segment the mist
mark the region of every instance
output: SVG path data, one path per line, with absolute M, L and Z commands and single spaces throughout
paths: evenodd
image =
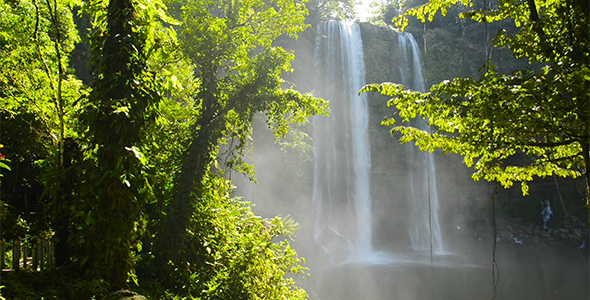
M 311 149 L 289 148 L 275 142 L 262 117 L 256 122 L 251 160 L 255 167 L 256 183 L 236 174 L 233 179 L 237 187 L 236 193 L 255 204 L 254 211 L 263 217 L 292 215 L 301 227 L 292 245 L 307 261 L 310 277 L 297 279 L 313 299 L 364 299 L 560 299 L 589 299 L 589 290 L 587 229 L 564 228 L 554 224 L 550 229 L 542 229 L 542 204 L 538 208 L 538 223 L 525 226 L 501 213 L 502 198 L 515 197 L 511 193 L 497 192 L 495 184 L 473 181 L 470 176 L 473 171 L 467 168 L 459 156 L 436 152 L 429 154 L 420 152 L 413 144 L 402 145 L 379 124 L 383 116 L 376 114 L 372 107 L 385 105 L 386 100 L 373 96 L 357 96 L 355 90 L 366 83 L 362 49 L 356 51 L 347 45 L 349 38 L 357 45 L 363 32 L 358 25 L 330 22 L 321 25 L 297 43 L 289 44 L 296 50 L 295 73 L 289 78 L 303 92 L 309 91 L 331 101 L 331 117 L 313 117 L 311 123 L 298 129 L 309 134 Z M 419 90 L 421 73 L 420 52 L 407 37 L 391 32 L 392 51 L 399 51 L 400 61 L 395 62 L 400 82 Z M 427 128 L 423 120 L 415 120 L 413 126 Z M 365 109 L 354 105 L 365 100 Z M 367 139 L 354 130 L 364 131 Z M 542 199 L 525 199 L 537 203 Z M 567 238 L 556 241 L 563 233 Z M 497 199 L 494 211 L 492 198 Z

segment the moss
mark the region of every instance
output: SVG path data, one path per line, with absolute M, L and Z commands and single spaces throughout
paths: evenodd
M 393 117 L 396 113 L 395 108 L 387 107 L 388 97 L 375 93 L 367 93 L 370 113 L 369 120 L 369 132 L 371 147 L 371 154 L 372 160 L 379 163 L 373 165 L 372 174 L 384 180 L 390 180 L 395 176 L 389 176 L 398 172 L 400 166 L 405 164 L 404 157 L 405 150 L 398 141 L 399 137 L 390 135 L 390 128 L 380 124 L 385 117 Z M 389 27 L 383 27 L 361 22 L 361 33 L 363 41 L 366 78 L 366 83 L 401 82 L 402 78 L 399 65 L 401 58 L 397 37 L 398 32 Z M 387 198 L 377 194 L 387 194 L 387 191 L 379 191 L 374 187 L 372 193 L 375 198 Z M 391 186 L 393 182 L 389 182 L 384 186 Z

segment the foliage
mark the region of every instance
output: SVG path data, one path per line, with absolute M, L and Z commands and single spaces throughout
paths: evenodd
M 75 114 L 75 102 L 80 96 L 81 82 L 66 72 L 65 68 L 68 62 L 67 54 L 73 50 L 73 46 L 78 40 L 78 35 L 73 24 L 71 11 L 69 7 L 73 3 L 66 1 L 55 2 L 47 1 L 22 1 L 7 3 L 1 1 L 0 6 L 2 13 L 0 43 L 2 47 L 0 81 L 0 91 L 2 99 L 2 110 L 10 114 L 17 114 L 19 109 L 35 114 L 44 126 L 37 129 L 41 134 L 54 140 L 56 144 L 65 134 L 65 124 L 74 121 L 68 117 Z
M 26 271 L 16 272 L 6 272 L 2 276 L 2 284 L 6 286 L 2 291 L 2 295 L 8 299 L 21 299 L 25 300 L 48 299 L 69 299 L 73 300 L 78 299 L 90 299 L 96 295 L 100 295 L 101 290 L 104 294 L 105 282 L 91 281 L 85 280 L 70 268 L 61 268 L 49 271 L 37 272 L 30 272 Z
M 188 262 L 181 268 L 170 274 L 171 280 L 179 284 L 172 290 L 182 294 L 187 294 L 200 299 L 307 299 L 305 291 L 295 286 L 293 278 L 286 278 L 287 274 L 302 274 L 306 270 L 300 266 L 301 260 L 289 245 L 289 241 L 298 225 L 289 218 L 276 217 L 272 219 L 262 219 L 253 214 L 250 204 L 230 196 L 232 189 L 231 182 L 209 172 L 203 180 L 203 192 L 200 201 L 195 203 L 186 238 L 192 242 L 186 247 L 177 250 L 175 254 Z M 160 272 L 157 268 L 150 272 Z
M 399 15 L 406 1 L 395 0 L 391 1 L 387 0 L 383 0 L 379 1 L 373 1 L 370 5 L 373 11 L 373 15 L 368 22 L 380 24 L 378 23 L 393 25 L 392 20 Z
M 355 19 L 354 4 L 354 0 L 310 0 L 305 4 L 310 13 L 308 20 L 309 23 L 314 24 L 318 24 L 324 21 L 333 20 L 350 20 Z
M 498 74 L 493 65 L 488 65 L 481 79 L 459 78 L 433 86 L 428 94 L 404 89 L 401 85 L 388 83 L 365 86 L 362 91 L 375 91 L 394 97 L 388 104 L 397 107 L 400 117 L 406 122 L 418 116 L 429 118 L 431 132 L 405 126 L 397 126 L 392 130 L 403 134 L 402 142 L 416 141 L 417 146 L 424 150 L 432 151 L 436 149 L 464 155 L 466 165 L 475 167 L 473 178 L 497 181 L 507 188 L 515 182 L 521 182 L 523 193 L 528 193 L 527 182 L 536 177 L 556 176 L 567 177 L 578 177 L 583 170 L 589 179 L 590 160 L 588 156 L 590 145 L 590 100 L 589 41 L 588 9 L 584 1 L 575 1 L 517 2 L 508 0 L 499 2 L 499 7 L 463 13 L 462 17 L 481 22 L 494 22 L 510 18 L 520 30 L 514 35 L 505 30 L 500 31 L 494 42 L 495 47 L 509 47 L 516 57 L 525 57 L 532 64 L 539 64 L 543 67 L 519 70 L 507 75 Z M 437 11 L 443 14 L 458 1 L 436 1 L 408 11 L 406 15 L 414 15 L 423 21 L 432 20 Z M 397 20 L 398 25 L 408 24 L 404 15 Z M 385 125 L 393 125 L 393 119 L 384 121 Z
M 7 163 L 10 163 L 10 160 L 6 158 L 6 156 L 1 153 L 0 154 L 0 168 L 10 171 L 11 170 Z M 0 144 L 0 149 L 4 147 L 2 146 L 4 145 Z M 0 177 L 4 176 L 1 173 L 0 172 Z
M 225 1 L 175 2 L 173 16 L 180 20 L 179 35 L 183 52 L 182 63 L 191 70 L 197 70 L 187 78 L 191 93 L 181 93 L 173 96 L 177 102 L 196 110 L 189 118 L 190 127 L 182 143 L 180 166 L 174 178 L 170 202 L 164 209 L 165 215 L 159 225 L 154 243 L 154 251 L 159 258 L 160 267 L 173 274 L 180 269 L 190 269 L 189 256 L 177 255 L 177 249 L 189 248 L 195 242 L 187 232 L 194 209 L 208 191 L 201 181 L 210 170 L 216 170 L 223 175 L 222 165 L 227 168 L 251 174 L 252 167 L 241 160 L 241 153 L 246 147 L 252 131 L 252 120 L 255 113 L 262 112 L 267 115 L 269 125 L 278 138 L 288 133 L 289 124 L 304 122 L 309 115 L 325 112 L 326 106 L 323 101 L 308 95 L 303 95 L 291 89 L 282 89 L 281 73 L 291 71 L 290 64 L 293 54 L 271 44 L 279 37 L 286 34 L 293 36 L 304 28 L 305 7 L 293 1 L 276 1 L 271 5 L 263 0 L 239 1 Z M 230 150 L 224 156 L 224 161 L 216 161 L 221 143 Z M 166 283 L 170 279 L 165 271 L 160 274 Z M 170 282 L 171 287 L 177 284 Z
M 44 218 L 45 206 L 50 199 L 42 194 L 44 183 L 46 189 L 54 189 L 54 183 L 59 183 L 59 175 L 63 168 L 63 147 L 66 136 L 76 135 L 71 129 L 76 122 L 77 101 L 84 91 L 81 83 L 67 69 L 69 55 L 79 38 L 72 21 L 71 1 L 0 1 L 1 50 L 0 63 L 0 112 L 5 130 L 3 141 L 6 146 L 6 153 L 11 159 L 12 172 L 5 177 L 5 183 L 10 184 L 14 189 L 2 189 L 3 199 L 10 207 L 7 217 L 10 221 L 23 220 L 30 224 L 31 234 L 36 234 L 48 227 L 38 222 Z M 53 180 L 44 181 L 47 177 L 42 174 L 52 174 Z
M 205 288 L 196 292 L 206 291 L 203 298 L 216 299 L 275 299 L 279 298 L 294 299 L 307 299 L 307 294 L 301 289 L 295 286 L 294 278 L 286 278 L 287 274 L 302 274 L 305 270 L 300 266 L 301 260 L 290 247 L 288 238 L 273 242 L 273 239 L 283 236 L 291 238 L 298 225 L 290 218 L 277 217 L 270 219 L 262 219 L 254 215 L 250 209 L 250 205 L 235 198 L 229 198 L 228 182 L 211 182 L 214 186 L 207 189 L 211 195 L 206 196 L 213 198 L 212 203 L 203 202 L 204 206 L 197 209 L 197 214 L 193 220 L 195 228 L 221 228 L 215 233 L 212 229 L 203 244 L 207 252 L 211 251 L 212 263 L 204 265 L 207 273 L 211 272 L 213 276 Z M 211 226 L 201 227 L 210 221 Z M 214 203 L 219 200 L 224 202 Z
M 92 19 L 86 41 L 92 49 L 93 83 L 86 87 L 73 74 L 80 73 L 69 67 L 75 43 L 80 41 L 73 19 L 74 2 L 63 0 L 25 0 L 4 2 L 0 0 L 0 53 L 0 94 L 3 129 L 9 133 L 3 136 L 4 152 L 10 163 L 2 156 L 2 168 L 11 167 L 2 182 L 22 181 L 37 188 L 30 196 L 40 203 L 8 215 L 6 221 L 11 229 L 34 235 L 40 231 L 35 224 L 20 215 L 29 209 L 48 214 L 39 219 L 45 234 L 55 234 L 58 269 L 47 273 L 70 278 L 75 286 L 69 291 L 82 297 L 102 296 L 111 289 L 123 288 L 134 282 L 149 285 L 155 280 L 165 279 L 154 285 L 168 295 L 173 292 L 213 299 L 243 298 L 266 299 L 304 299 L 307 293 L 295 286 L 290 274 L 302 274 L 301 261 L 282 236 L 291 236 L 297 225 L 289 218 L 260 219 L 254 216 L 248 204 L 229 196 L 231 185 L 224 177 L 224 171 L 230 169 L 253 175 L 253 168 L 240 159 L 251 138 L 252 120 L 256 113 L 264 113 L 277 139 L 286 135 L 305 136 L 291 130 L 291 125 L 305 122 L 309 115 L 328 112 L 324 100 L 289 89 L 280 76 L 289 71 L 293 54 L 272 44 L 283 35 L 295 36 L 305 28 L 304 21 L 307 12 L 303 4 L 292 0 L 261 1 L 168 1 L 168 7 L 160 1 L 127 0 L 84 1 L 81 19 Z M 34 296 L 73 298 L 72 294 L 49 288 L 47 294 L 34 291 L 38 278 L 21 277 L 32 289 L 12 280 L 7 289 L 12 296 L 21 286 L 23 293 L 14 297 Z M 14 197 L 28 197 L 14 188 Z M 10 203 L 32 203 L 15 198 Z M 85 59 L 76 56 L 77 67 Z
M 94 30 L 89 37 L 93 52 L 93 66 L 96 77 L 82 117 L 82 124 L 88 145 L 84 167 L 86 181 L 94 184 L 85 185 L 82 193 L 87 200 L 81 203 L 75 216 L 83 220 L 79 239 L 84 241 L 84 253 L 79 262 L 90 278 L 104 278 L 114 288 L 122 288 L 126 286 L 134 264 L 132 252 L 137 245 L 143 227 L 141 218 L 142 210 L 152 193 L 149 180 L 146 176 L 147 162 L 141 150 L 145 128 L 155 121 L 156 109 L 161 97 L 163 78 L 156 73 L 162 70 L 150 62 L 158 62 L 168 49 L 170 33 L 159 20 L 169 21 L 164 12 L 164 4 L 157 1 L 134 1 L 122 0 L 108 2 L 96 1 L 88 3 L 86 10 L 94 16 Z

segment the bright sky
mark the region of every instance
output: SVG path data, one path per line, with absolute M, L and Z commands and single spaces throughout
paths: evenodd
M 360 21 L 366 21 L 369 16 L 369 4 L 375 0 L 357 0 L 357 4 L 355 5 L 355 9 Z

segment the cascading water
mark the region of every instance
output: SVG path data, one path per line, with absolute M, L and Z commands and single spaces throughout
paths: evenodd
M 314 210 L 316 218 L 316 239 L 331 256 L 333 264 L 345 261 L 363 261 L 373 253 L 371 244 L 372 232 L 370 188 L 369 180 L 371 166 L 370 149 L 368 134 L 368 112 L 366 95 L 357 93 L 365 83 L 365 72 L 359 24 L 330 21 L 318 25 L 318 38 L 316 46 L 316 64 L 320 73 L 318 77 L 321 81 L 319 95 L 331 101 L 331 116 L 327 118 L 316 117 L 313 121 L 314 129 L 313 136 L 314 153 L 315 157 L 313 194 Z
M 431 251 L 435 254 L 446 254 L 439 219 L 439 203 L 438 198 L 435 161 L 433 154 L 416 151 L 415 146 L 411 145 L 407 148 L 409 161 L 409 168 L 408 172 L 411 203 L 410 224 L 410 236 L 413 249 L 421 251 Z M 412 35 L 408 33 L 398 33 L 398 42 L 402 61 L 400 65 L 403 85 L 421 92 L 425 92 L 425 85 L 422 73 L 422 67 L 418 45 Z M 412 125 L 423 130 L 427 130 L 428 126 L 426 121 L 421 119 L 415 119 Z
M 330 22 L 319 26 L 316 48 L 316 69 L 318 74 L 312 88 L 317 96 L 331 100 L 331 116 L 313 118 L 314 167 L 313 172 L 313 214 L 309 213 L 307 189 L 293 188 L 295 177 L 284 178 L 291 164 L 283 164 L 284 158 L 272 143 L 261 148 L 255 148 L 258 184 L 251 187 L 250 198 L 255 199 L 261 215 L 271 216 L 292 213 L 302 226 L 296 242 L 291 245 L 306 258 L 313 279 L 302 281 L 311 298 L 329 300 L 378 299 L 465 299 L 486 298 L 492 282 L 491 271 L 501 269 L 502 279 L 497 287 L 498 299 L 588 299 L 588 279 L 587 262 L 580 263 L 580 252 L 587 257 L 588 241 L 575 248 L 553 247 L 541 240 L 535 245 L 532 237 L 525 240 L 522 234 L 509 236 L 510 232 L 498 227 L 502 240 L 497 240 L 497 252 L 490 251 L 493 235 L 487 220 L 490 194 L 484 183 L 472 183 L 467 170 L 453 164 L 454 158 L 436 160 L 437 164 L 452 166 L 452 176 L 438 177 L 440 200 L 455 206 L 444 211 L 450 215 L 439 220 L 435 155 L 420 152 L 413 144 L 398 148 L 395 140 L 394 157 L 387 161 L 392 149 L 379 143 L 390 143 L 383 139 L 373 144 L 372 155 L 384 165 L 371 168 L 368 139 L 365 133 L 367 122 L 354 113 L 366 114 L 365 100 L 357 95 L 357 91 L 364 82 L 360 39 L 357 25 Z M 416 90 L 424 90 L 419 49 L 411 36 L 402 34 L 397 37 L 389 33 L 364 35 L 366 61 L 392 67 L 389 75 L 400 70 L 403 75 L 399 82 Z M 308 41 L 304 41 L 302 54 L 304 66 L 296 72 L 303 80 L 293 82 L 310 84 L 309 75 Z M 540 221 L 542 216 L 552 221 L 551 208 L 545 202 L 535 215 Z M 424 120 L 416 119 L 411 125 L 424 129 L 429 128 Z M 452 221 L 457 230 L 442 230 L 438 224 L 448 224 Z M 384 57 L 399 57 L 398 61 L 374 61 Z M 436 258 L 428 261 L 427 254 L 431 248 Z M 375 31 L 369 25 L 360 25 L 370 33 Z M 560 232 L 551 227 L 544 235 Z M 453 255 L 444 255 L 448 249 L 452 249 Z M 382 47 L 390 42 L 396 47 Z M 368 70 L 373 78 L 376 70 Z M 349 62 L 355 56 L 358 62 Z M 369 198 L 369 172 L 371 181 Z M 388 151 L 382 157 L 380 151 Z
M 331 100 L 331 116 L 327 118 L 318 117 L 314 119 L 314 178 L 313 195 L 314 211 L 316 220 L 315 239 L 331 257 L 332 264 L 348 261 L 367 261 L 377 259 L 372 247 L 372 221 L 371 217 L 370 176 L 371 163 L 368 133 L 368 111 L 366 95 L 357 93 L 365 83 L 365 74 L 362 43 L 359 25 L 333 21 L 323 23 L 318 26 L 318 39 L 316 45 L 316 66 L 320 73 L 318 77 L 320 81 L 318 95 Z M 410 216 L 410 236 L 413 248 L 420 251 L 430 250 L 436 254 L 445 254 L 438 214 L 439 209 L 436 176 L 435 162 L 432 154 L 419 152 L 413 146 L 408 148 L 409 166 L 408 172 L 411 204 L 412 208 Z M 400 32 L 398 40 L 402 59 L 400 66 L 403 76 L 403 84 L 419 91 L 425 91 L 419 48 L 412 35 Z M 422 129 L 428 128 L 424 120 L 416 120 L 414 125 Z
M 402 71 L 402 84 L 405 86 L 421 92 L 425 92 L 425 82 L 422 73 L 422 67 L 419 47 L 412 34 L 403 32 L 398 32 L 398 41 L 402 62 L 400 62 L 400 68 Z M 411 55 L 407 53 L 411 51 Z

